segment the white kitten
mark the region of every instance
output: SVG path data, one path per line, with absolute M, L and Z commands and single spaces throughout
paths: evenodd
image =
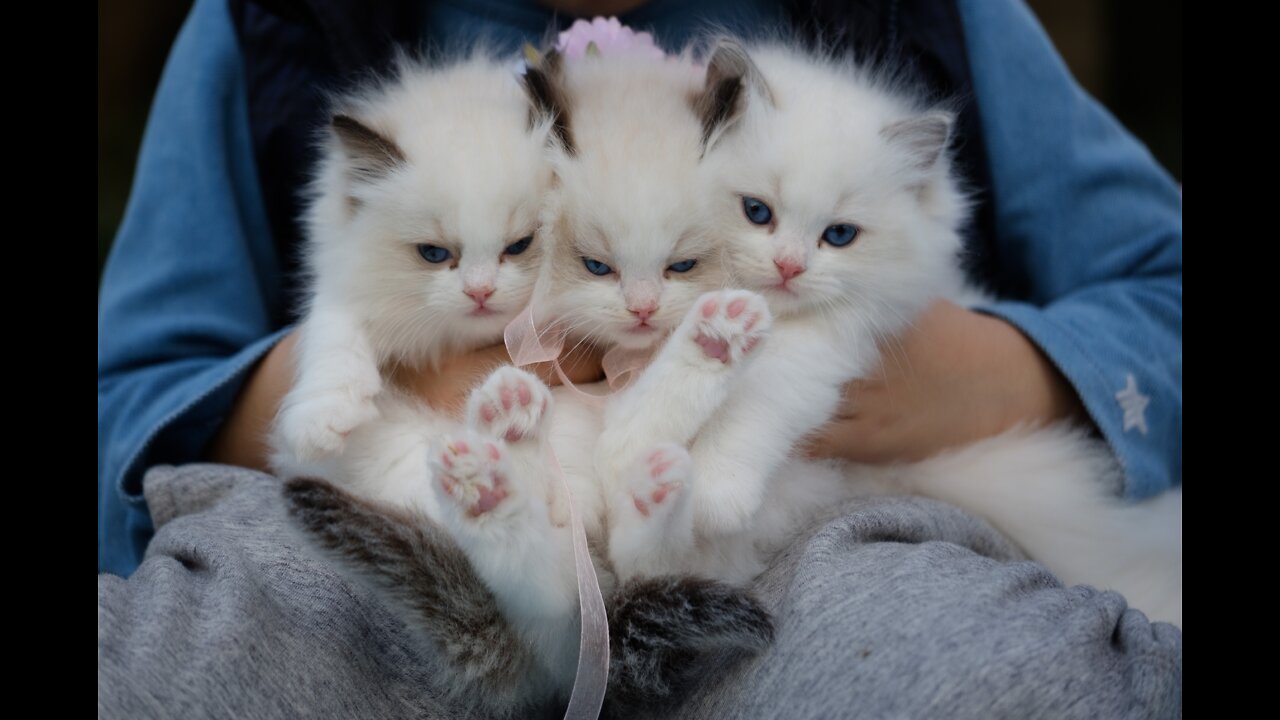
M 766 295 L 776 318 L 771 344 L 743 381 L 748 390 L 733 396 L 691 448 L 697 477 L 695 510 L 700 526 L 731 534 L 757 519 L 771 475 L 785 483 L 804 466 L 793 464 L 775 476 L 795 442 L 828 419 L 844 382 L 867 374 L 877 364 L 877 342 L 897 333 L 934 298 L 962 302 L 976 294 L 961 286 L 956 230 L 964 218 L 966 204 L 953 179 L 946 152 L 951 115 L 916 104 L 885 78 L 845 63 L 821 60 L 779 46 L 762 46 L 741 57 L 756 82 L 745 117 L 724 139 L 722 217 L 740 227 L 729 261 L 736 283 Z M 851 475 L 871 491 L 893 487 L 946 500 L 985 517 L 1070 583 L 1085 582 L 1123 591 L 1136 606 L 1165 619 L 1181 621 L 1181 490 L 1142 504 L 1126 505 L 1115 495 L 1121 473 L 1106 446 L 1079 430 L 1062 427 L 1017 431 L 923 463 L 890 469 L 856 468 Z
M 695 506 L 699 522 L 709 534 L 740 532 L 760 510 L 767 485 L 800 439 L 817 429 L 833 414 L 841 385 L 872 370 L 878 360 L 877 340 L 895 335 L 932 299 L 961 286 L 955 260 L 960 244 L 957 230 L 965 215 L 965 202 L 952 177 L 945 152 L 952 122 L 950 114 L 919 104 L 887 83 L 851 66 L 830 64 L 782 47 L 759 48 L 749 59 L 739 46 L 724 43 L 719 51 L 754 69 L 745 74 L 754 81 L 742 121 L 724 138 L 725 147 L 716 155 L 723 184 L 713 197 L 725 226 L 732 228 L 734 252 L 726 256 L 736 284 L 764 295 L 775 316 L 774 338 L 737 393 L 702 433 L 692 450 L 699 478 Z
M 505 324 L 526 305 L 534 286 L 543 251 L 536 237 L 538 218 L 551 178 L 544 151 L 550 122 L 532 120 L 530 105 L 508 63 L 479 55 L 441 67 L 427 67 L 404 61 L 395 79 L 338 102 L 306 218 L 310 240 L 304 254 L 311 283 L 306 316 L 300 329 L 295 385 L 284 399 L 273 438 L 274 466 L 280 474 L 359 478 L 400 477 L 387 471 L 415 444 L 402 442 L 406 430 L 394 420 L 433 415 L 424 406 L 382 397 L 386 373 L 397 366 L 429 367 L 448 354 L 498 342 Z M 347 449 L 348 434 L 380 415 L 378 402 L 398 432 L 370 434 Z M 394 483 L 388 480 L 387 497 L 398 494 Z

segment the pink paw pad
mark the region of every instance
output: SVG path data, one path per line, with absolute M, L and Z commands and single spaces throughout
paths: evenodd
M 456 502 L 462 506 L 467 516 L 477 518 L 492 511 L 509 496 L 509 484 L 504 470 L 501 465 L 502 452 L 494 442 L 483 441 L 479 452 L 474 451 L 470 443 L 462 440 L 449 440 L 436 456 L 439 482 L 442 489 Z
M 534 435 L 548 407 L 549 392 L 539 380 L 525 372 L 507 366 L 496 371 L 478 388 L 473 393 L 469 405 L 469 416 L 474 427 L 488 434 L 500 437 L 510 442 L 515 442 Z
M 633 481 L 632 500 L 637 511 L 644 517 L 650 517 L 656 508 L 665 504 L 681 489 L 687 480 L 691 467 L 691 460 L 686 450 L 675 446 L 657 448 L 647 455 L 643 462 L 643 474 Z
M 692 339 L 706 358 L 726 365 L 736 362 L 752 352 L 768 332 L 771 322 L 766 301 L 757 294 L 738 290 L 714 292 L 701 300 L 695 321 L 696 331 Z
M 699 333 L 695 341 L 702 349 L 705 356 L 710 359 L 718 360 L 723 363 L 728 363 L 730 359 L 730 352 L 729 343 L 725 340 L 709 336 Z
M 666 487 L 664 486 L 655 489 L 646 496 L 642 495 L 633 495 L 633 503 L 639 513 L 644 517 L 650 517 L 653 506 L 660 505 L 667 499 L 668 495 L 674 492 L 677 488 Z
M 478 487 L 478 498 L 474 505 L 469 508 L 468 514 L 473 517 L 477 517 L 494 509 L 503 500 L 507 497 L 507 492 L 505 488 L 496 484 L 492 487 Z M 506 481 L 499 476 L 495 476 L 495 481 L 501 480 Z

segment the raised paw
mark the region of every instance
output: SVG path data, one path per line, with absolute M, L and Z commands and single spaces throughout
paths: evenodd
M 541 421 L 550 407 L 550 392 L 542 382 L 530 373 L 509 366 L 500 368 L 492 373 L 481 386 L 472 392 L 468 402 L 467 420 L 470 426 L 478 431 L 513 442 L 538 436 L 541 429 Z
M 354 429 L 378 417 L 379 411 L 374 399 L 379 387 L 365 383 L 319 391 L 291 393 L 286 399 L 279 416 L 279 430 L 289 451 L 299 460 L 309 463 L 342 451 L 346 438 Z
M 431 450 L 430 461 L 437 488 L 469 518 L 482 518 L 501 506 L 511 493 L 509 469 L 503 451 L 496 441 L 474 435 L 464 437 L 446 436 Z
M 692 322 L 691 338 L 705 359 L 727 365 L 738 363 L 751 353 L 767 335 L 773 322 L 765 299 L 756 293 L 740 290 L 727 290 L 708 293 L 699 298 L 690 314 Z
M 628 485 L 634 507 L 645 518 L 664 511 L 669 511 L 677 504 L 692 476 L 693 462 L 687 450 L 677 445 L 664 443 L 647 452 L 628 473 Z

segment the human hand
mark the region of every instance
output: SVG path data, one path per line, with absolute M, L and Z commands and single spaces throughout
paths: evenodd
M 920 460 L 942 451 L 1000 433 L 1019 424 L 1042 424 L 1071 417 L 1086 418 L 1076 392 L 1045 355 L 1018 330 L 1001 319 L 964 309 L 941 300 L 930 306 L 904 334 L 882 346 L 882 365 L 873 377 L 848 384 L 835 417 L 810 441 L 809 454 L 872 463 Z

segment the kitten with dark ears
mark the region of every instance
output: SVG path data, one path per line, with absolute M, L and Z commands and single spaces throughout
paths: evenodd
M 391 395 L 383 378 L 394 366 L 431 367 L 446 355 L 497 343 L 507 322 L 524 307 L 532 293 L 544 251 L 537 239 L 538 216 L 552 181 L 544 150 L 551 123 L 532 109 L 508 63 L 481 55 L 433 68 L 403 60 L 394 79 L 338 101 L 306 215 L 308 238 L 305 259 L 310 285 L 305 317 L 299 332 L 296 380 L 281 407 L 273 439 L 275 469 L 284 475 L 376 477 L 388 449 L 360 450 L 361 438 L 348 437 L 382 415 L 378 404 Z M 423 405 L 382 409 L 440 420 Z M 389 481 L 385 492 L 371 489 L 369 494 L 390 499 L 407 493 Z M 367 470 L 358 464 L 366 460 L 379 464 Z
M 730 538 L 768 513 L 771 482 L 791 484 L 806 466 L 786 459 L 798 440 L 830 418 L 842 385 L 875 369 L 879 345 L 902 331 L 930 301 L 940 298 L 971 306 L 979 294 L 965 286 L 956 254 L 967 204 L 953 177 L 947 154 L 953 125 L 950 112 L 917 102 L 890 73 L 767 43 L 747 50 L 728 42 L 720 50 L 736 57 L 749 81 L 748 109 L 726 136 L 719 154 L 721 187 L 714 195 L 724 225 L 736 228 L 727 264 L 736 285 L 764 294 L 776 319 L 770 344 L 742 381 L 751 391 L 736 393 L 692 444 L 695 525 Z M 1086 583 L 1122 591 L 1135 606 L 1160 619 L 1181 623 L 1181 489 L 1132 505 L 1117 496 L 1123 473 L 1107 447 L 1084 429 L 1066 423 L 1044 428 L 1020 428 L 924 462 L 884 468 L 856 466 L 845 470 L 853 487 L 865 492 L 910 492 L 948 501 L 986 518 L 1069 583 Z

